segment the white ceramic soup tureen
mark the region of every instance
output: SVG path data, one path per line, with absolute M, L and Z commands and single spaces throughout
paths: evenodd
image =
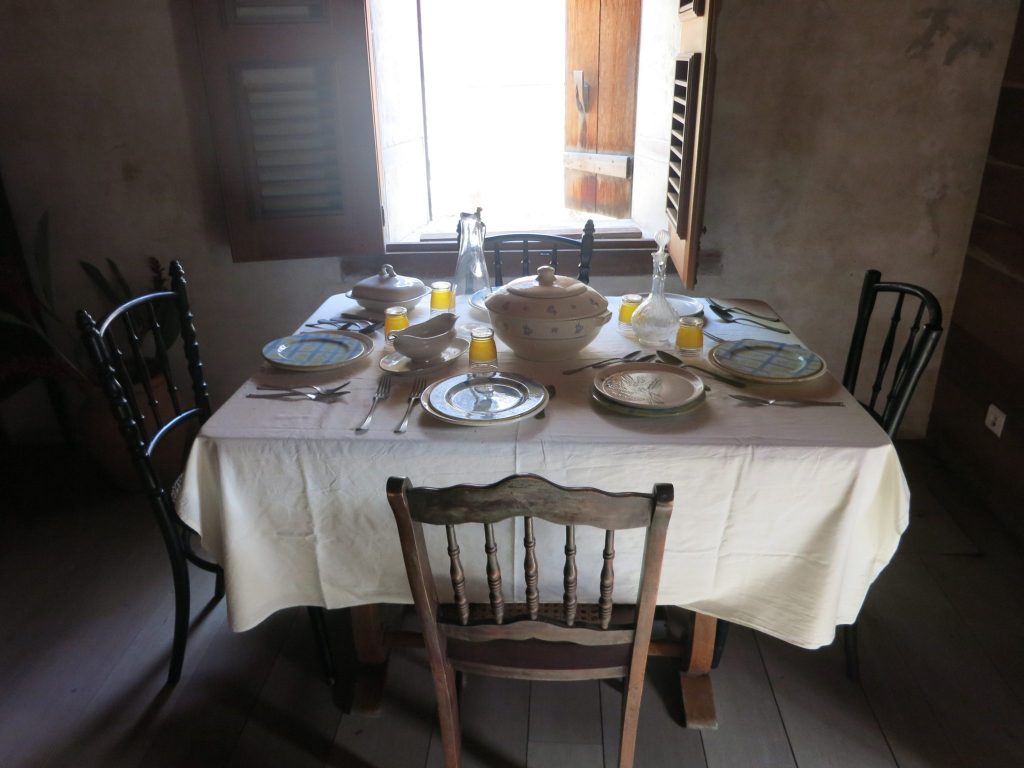
M 556 275 L 552 266 L 542 266 L 536 275 L 519 278 L 496 290 L 484 301 L 497 335 L 520 358 L 541 361 L 554 361 L 572 357 L 589 344 L 611 317 L 606 299 L 591 287 L 571 277 Z
M 429 293 L 429 289 L 417 278 L 398 275 L 391 264 L 383 264 L 377 274 L 360 281 L 352 288 L 350 295 L 355 301 L 368 310 L 381 313 L 390 306 L 403 306 L 411 311 L 421 299 Z

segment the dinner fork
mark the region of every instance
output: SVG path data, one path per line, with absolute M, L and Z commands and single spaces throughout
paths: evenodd
M 408 401 L 407 407 L 403 417 L 400 423 L 394 430 L 395 433 L 402 433 L 406 432 L 411 413 L 415 405 L 420 402 L 421 397 L 426 385 L 426 379 L 422 377 L 418 377 L 413 382 Z
M 746 395 L 730 394 L 729 396 L 739 401 L 757 405 L 801 406 L 835 406 L 842 407 L 846 404 L 840 401 L 824 401 L 793 399 L 774 399 L 758 397 Z
M 354 430 L 357 432 L 363 432 L 368 430 L 375 408 L 380 401 L 387 399 L 390 391 L 391 377 L 389 374 L 383 374 L 379 379 L 377 388 L 372 400 L 369 411 L 365 419 L 361 425 Z

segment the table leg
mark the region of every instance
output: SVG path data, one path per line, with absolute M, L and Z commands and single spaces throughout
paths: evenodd
M 687 667 L 679 673 L 686 727 L 697 729 L 716 729 L 718 724 L 710 675 L 713 659 L 718 619 L 696 612 L 694 617 L 689 658 Z
M 388 660 L 388 650 L 385 644 L 384 619 L 381 604 L 371 604 L 351 608 L 351 615 L 353 642 L 358 665 L 353 683 L 351 699 L 349 709 L 350 713 L 375 716 L 380 714 Z

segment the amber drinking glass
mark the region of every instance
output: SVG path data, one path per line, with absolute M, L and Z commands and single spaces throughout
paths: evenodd
M 432 314 L 447 312 L 452 310 L 452 305 L 454 296 L 451 283 L 446 281 L 439 281 L 431 284 L 431 293 L 430 308 Z
M 695 316 L 680 317 L 676 338 L 676 346 L 681 354 L 691 355 L 700 354 L 703 349 L 703 318 Z

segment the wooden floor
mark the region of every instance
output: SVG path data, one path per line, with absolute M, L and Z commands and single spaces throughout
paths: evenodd
M 182 680 L 173 690 L 164 688 L 172 612 L 169 570 L 148 511 L 136 497 L 98 497 L 85 467 L 67 477 L 38 472 L 38 457 L 24 452 L 5 457 L 3 495 L 6 508 L 0 552 L 0 767 L 33 766 L 289 766 L 440 766 L 430 678 L 422 652 L 398 652 L 389 669 L 384 713 L 379 719 L 345 715 L 322 680 L 304 610 L 283 611 L 248 633 L 234 634 L 227 629 L 224 604 L 206 606 L 213 582 L 202 573 L 194 579 L 195 618 Z M 944 473 L 915 445 L 901 446 L 913 493 L 913 520 L 896 558 L 873 587 L 862 615 L 862 684 L 845 679 L 840 649 L 803 650 L 735 626 L 713 681 L 721 725 L 717 731 L 691 732 L 679 726 L 680 699 L 673 665 L 651 660 L 639 734 L 638 766 L 745 767 L 1024 766 L 1024 558 L 992 522 L 946 483 Z M 614 765 L 621 695 L 608 683 L 534 684 L 471 678 L 462 702 L 466 766 L 589 768 Z M 330 613 L 336 656 L 347 658 L 345 611 Z

